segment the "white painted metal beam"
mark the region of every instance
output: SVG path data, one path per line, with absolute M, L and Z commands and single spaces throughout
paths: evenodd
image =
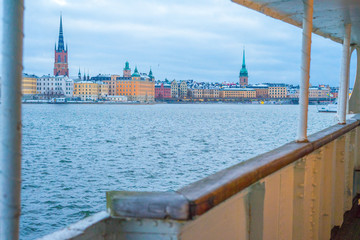
M 302 45 L 301 75 L 299 99 L 300 111 L 299 123 L 297 139 L 298 142 L 307 142 L 307 130 L 308 110 L 309 88 L 310 71 L 311 49 L 311 40 L 313 16 L 313 0 L 303 0 L 304 9 L 303 20 Z
M 351 28 L 351 24 L 346 24 L 345 27 L 345 35 L 343 44 L 342 55 L 342 63 L 341 67 L 340 86 L 339 90 L 338 111 L 338 116 L 339 124 L 345 124 L 346 122 L 346 113 L 348 98 L 349 79 L 350 63 L 350 46 Z
M 2 89 L 1 119 L 2 123 L 1 148 L 0 173 L 0 239 L 10 239 L 14 240 L 19 238 L 19 221 L 21 209 L 20 199 L 21 183 L 21 89 L 22 67 L 23 31 L 23 15 L 24 9 L 23 0 L 3 0 L 3 39 L 2 50 L 3 62 L 2 68 L 3 74 Z

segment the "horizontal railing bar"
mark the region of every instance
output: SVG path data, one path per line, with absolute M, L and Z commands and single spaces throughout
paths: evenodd
M 112 191 L 107 193 L 107 204 L 111 209 L 111 216 L 118 217 L 137 217 L 150 218 L 184 220 L 192 219 L 196 216 L 202 215 L 210 209 L 262 179 L 296 161 L 345 134 L 360 125 L 360 120 L 350 120 L 344 125 L 335 125 L 312 135 L 308 137 L 309 142 L 305 143 L 290 142 L 278 148 L 250 159 L 218 172 L 198 181 L 188 185 L 176 191 L 167 198 L 164 193 L 159 193 L 158 197 L 154 196 L 154 193 L 138 192 L 120 192 Z M 132 205 L 131 201 L 142 203 L 143 207 L 128 207 Z M 179 206 L 173 203 L 174 199 L 178 200 Z M 116 208 L 110 207 L 115 205 Z M 187 209 L 187 213 L 183 212 Z
M 312 135 L 308 137 L 309 142 L 303 143 L 291 142 L 269 152 L 260 155 L 223 170 L 196 182 L 184 187 L 177 191 L 190 201 L 190 218 L 204 213 L 208 210 L 256 182 L 264 178 L 303 157 L 355 128 L 360 125 L 360 121 L 351 120 L 345 125 L 335 125 Z

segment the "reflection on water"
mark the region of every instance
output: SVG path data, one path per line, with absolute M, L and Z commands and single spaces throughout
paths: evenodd
M 294 139 L 296 134 L 298 111 L 298 106 L 221 104 L 203 104 L 169 105 L 23 105 L 23 167 L 21 234 L 21 239 L 34 239 L 64 227 L 94 213 L 105 209 L 105 192 L 109 190 L 166 191 L 173 190 L 251 157 L 270 150 Z M 309 106 L 309 132 L 313 133 L 335 123 L 335 114 L 321 114 L 316 112 L 315 106 Z

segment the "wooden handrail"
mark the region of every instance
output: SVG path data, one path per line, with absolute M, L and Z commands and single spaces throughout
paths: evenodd
M 188 185 L 174 192 L 135 192 L 113 191 L 107 192 L 107 209 L 110 209 L 111 216 L 116 217 L 129 217 L 146 218 L 188 220 L 203 214 L 212 208 L 234 195 L 262 179 L 296 161 L 354 129 L 360 125 L 360 120 L 350 120 L 344 125 L 335 125 L 309 136 L 307 143 L 303 143 L 291 142 L 273 150 L 250 159 L 218 172 L 198 181 Z

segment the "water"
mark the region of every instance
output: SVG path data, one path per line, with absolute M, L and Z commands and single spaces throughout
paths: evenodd
M 186 104 L 182 105 L 23 105 L 23 143 L 21 239 L 32 239 L 43 236 L 99 211 L 105 210 L 105 192 L 109 190 L 164 191 L 175 190 L 210 174 L 287 143 L 295 138 L 298 119 L 298 106 L 221 104 Z M 314 133 L 335 123 L 335 114 L 317 114 L 315 105 L 309 108 L 309 132 Z

